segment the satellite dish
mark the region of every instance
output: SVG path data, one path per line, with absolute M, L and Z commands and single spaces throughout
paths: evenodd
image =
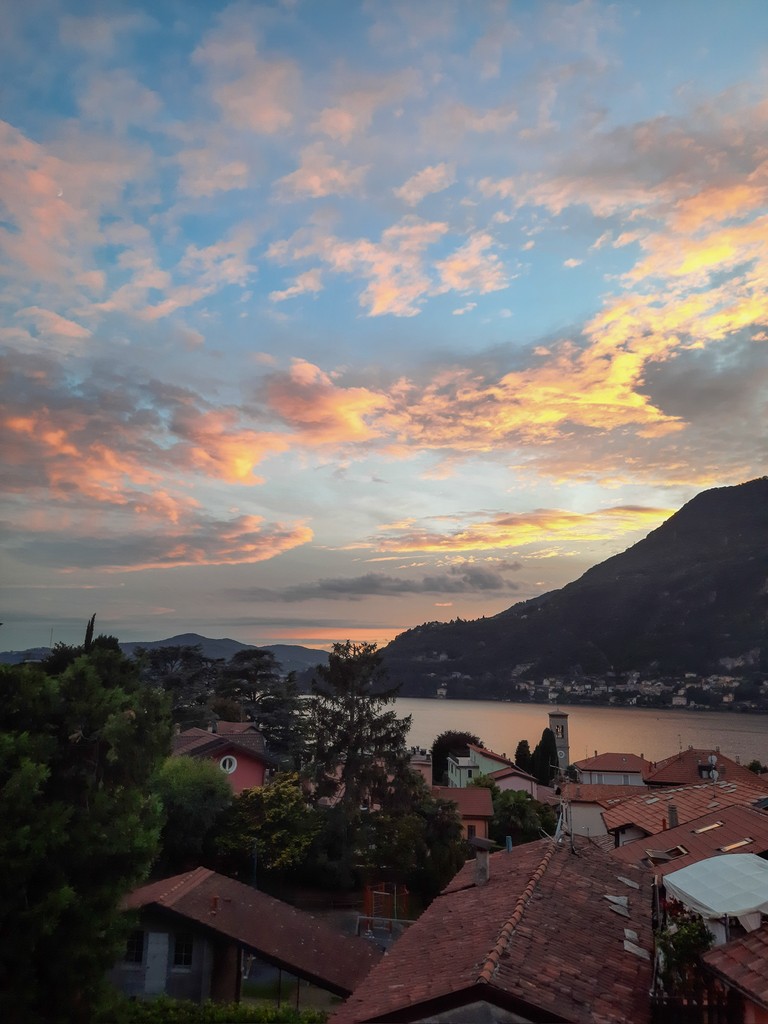
M 714 781 L 712 782 L 716 782 L 719 777 L 719 773 L 714 767 L 710 773 L 710 778 Z
M 710 754 L 708 757 L 708 763 L 714 767 L 717 761 L 717 758 L 715 754 Z

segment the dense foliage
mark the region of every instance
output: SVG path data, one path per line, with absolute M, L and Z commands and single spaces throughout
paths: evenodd
M 386 802 L 392 776 L 401 776 L 408 759 L 405 741 L 410 725 L 410 717 L 399 719 L 393 707 L 399 688 L 389 683 L 375 644 L 346 642 L 334 644 L 327 666 L 317 666 L 309 706 L 311 749 L 310 771 L 318 798 L 329 798 L 342 805 L 350 818 L 355 818 L 361 807 Z
M 217 822 L 213 844 L 218 869 L 229 875 L 243 879 L 256 881 L 261 871 L 284 873 L 307 863 L 311 846 L 322 827 L 322 816 L 314 809 L 309 807 L 296 773 L 277 774 L 268 786 L 243 791 Z
M 95 1024 L 324 1024 L 328 1016 L 326 1011 L 311 1009 L 298 1011 L 290 1007 L 267 1006 L 231 1003 L 218 1003 L 208 1002 L 199 1004 L 184 1000 L 175 1000 L 163 996 L 146 1001 L 133 1001 L 126 999 L 117 999 L 96 1017 Z
M 117 652 L 93 642 L 89 653 L 58 660 L 67 667 L 50 675 L 37 665 L 0 668 L 0 862 L 0 935 L 0 1016 L 5 1021 L 88 1021 L 101 992 L 104 976 L 124 938 L 124 920 L 118 908 L 121 896 L 143 879 L 156 854 L 162 808 L 150 788 L 152 773 L 168 752 L 171 725 L 164 696 L 139 684 L 134 665 Z
M 172 757 L 165 761 L 152 780 L 152 788 L 161 801 L 164 820 L 161 837 L 161 850 L 154 873 L 171 875 L 196 867 L 203 861 L 207 838 L 213 827 L 232 802 L 232 791 L 227 778 L 213 761 L 188 757 Z

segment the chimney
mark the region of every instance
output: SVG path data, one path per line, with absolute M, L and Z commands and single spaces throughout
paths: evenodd
M 673 804 L 669 804 L 668 808 L 669 818 L 669 825 L 670 829 L 678 827 L 679 823 L 678 812 L 677 806 Z
M 474 884 L 478 886 L 486 884 L 490 878 L 490 863 L 489 859 L 490 851 L 497 845 L 489 840 L 478 837 L 474 837 L 469 841 L 475 852 L 475 869 Z

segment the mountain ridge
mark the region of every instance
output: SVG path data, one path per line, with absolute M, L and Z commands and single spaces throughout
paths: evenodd
M 747 483 L 700 492 L 643 540 L 586 571 L 582 576 L 559 589 L 515 605 L 491 617 L 465 622 L 423 624 L 400 635 L 383 650 L 390 675 L 403 681 L 402 695 L 418 696 L 433 695 L 437 686 L 447 684 L 453 696 L 505 696 L 521 672 L 536 680 L 548 675 L 640 671 L 652 674 L 722 671 L 724 663 L 738 662 L 757 671 L 768 671 L 768 476 Z

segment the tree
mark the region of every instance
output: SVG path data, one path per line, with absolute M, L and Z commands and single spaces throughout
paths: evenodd
M 309 702 L 311 750 L 310 770 L 318 797 L 337 797 L 351 821 L 358 815 L 361 804 L 385 803 L 388 797 L 392 778 L 403 774 L 408 762 L 405 740 L 411 723 L 410 716 L 401 720 L 389 706 L 394 703 L 400 686 L 390 686 L 375 644 L 346 642 L 334 644 L 327 666 L 319 665 L 312 683 L 312 695 Z
M 435 786 L 445 784 L 448 767 L 447 760 L 450 753 L 458 751 L 468 751 L 468 744 L 483 746 L 482 741 L 475 735 L 469 732 L 449 730 L 438 735 L 432 745 L 432 775 Z
M 556 740 L 553 731 L 548 728 L 544 728 L 541 739 L 534 750 L 532 757 L 532 773 L 541 785 L 549 786 L 554 776 L 558 771 L 558 756 Z
M 528 741 L 524 738 L 517 745 L 514 757 L 515 764 L 523 770 L 532 775 L 533 761 L 533 756 Z
M 542 830 L 552 835 L 556 826 L 556 819 L 554 811 L 546 805 L 533 800 L 527 792 L 508 790 L 499 793 L 494 799 L 494 813 L 489 832 L 492 839 L 500 844 L 504 843 L 507 835 L 511 836 L 515 844 L 530 842 L 541 837 Z
M 253 722 L 264 736 L 270 754 L 287 767 L 299 769 L 305 750 L 305 735 L 304 704 L 298 692 L 295 673 L 291 673 L 285 678 L 281 677 L 279 664 L 272 652 L 257 648 L 248 648 L 237 652 L 223 668 L 220 681 L 217 687 L 217 698 L 236 702 L 241 710 L 241 719 Z
M 125 931 L 119 904 L 123 895 L 144 878 L 156 852 L 161 820 L 160 805 L 148 783 L 158 763 L 168 752 L 171 726 L 163 695 L 139 685 L 134 665 L 115 651 L 98 646 L 98 637 L 88 655 L 80 655 L 59 674 L 49 675 L 39 666 L 2 666 L 0 673 L 0 858 L 0 932 L 7 938 L 0 946 L 0 1015 L 5 1022 L 86 1021 L 92 1018 L 107 969 L 113 964 Z
M 212 761 L 183 756 L 167 758 L 155 775 L 152 785 L 162 804 L 164 821 L 161 837 L 161 850 L 157 864 L 164 874 L 174 874 L 198 865 L 202 861 L 206 838 L 218 819 L 232 802 L 232 790 L 226 777 Z
M 319 813 L 308 806 L 296 773 L 278 773 L 268 786 L 243 791 L 233 802 L 217 824 L 213 845 L 221 867 L 229 874 L 245 877 L 253 875 L 255 871 L 282 872 L 298 867 L 305 862 L 314 839 L 322 827 Z
M 210 715 L 206 710 L 206 702 L 213 692 L 220 672 L 220 662 L 204 655 L 201 645 L 170 645 L 154 648 L 137 647 L 134 655 L 140 667 L 142 678 L 148 683 L 162 689 L 169 694 L 172 702 L 172 719 L 186 728 L 196 725 L 205 725 Z

